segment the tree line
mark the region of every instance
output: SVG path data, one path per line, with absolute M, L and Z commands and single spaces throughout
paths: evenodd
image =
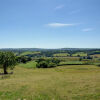
M 17 64 L 22 63 L 27 63 L 27 62 L 32 60 L 32 58 L 31 57 L 23 56 L 16 56 L 13 52 L 5 51 L 4 52 L 0 52 L 0 68 L 2 68 L 4 72 L 4 74 L 8 74 L 7 70 L 8 68 L 13 69 Z M 36 60 L 37 64 L 36 67 L 39 68 L 49 68 L 56 67 L 60 62 L 60 60 L 58 59 L 52 58 L 48 59 L 40 58 Z

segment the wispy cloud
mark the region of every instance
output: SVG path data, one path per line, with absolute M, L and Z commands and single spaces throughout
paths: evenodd
M 88 32 L 93 31 L 93 28 L 86 28 L 82 30 L 84 32 Z
M 50 24 L 46 24 L 46 26 L 53 27 L 65 27 L 74 26 L 78 24 L 73 24 L 61 23 L 48 23 Z
M 65 5 L 58 5 L 60 6 L 56 6 L 55 9 L 56 10 L 62 9 L 64 6 Z

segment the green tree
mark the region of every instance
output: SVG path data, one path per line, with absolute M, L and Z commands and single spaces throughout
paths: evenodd
M 60 61 L 61 60 L 53 58 L 51 59 L 47 59 L 41 58 L 36 61 L 37 63 L 36 67 L 39 68 L 51 68 L 55 67 L 59 65 Z
M 59 65 L 60 61 L 59 59 L 54 58 L 52 59 L 51 59 L 53 63 L 56 63 L 54 64 Z
M 26 63 L 27 61 L 27 57 L 25 56 L 21 56 L 17 57 L 17 62 L 20 63 Z
M 4 71 L 4 74 L 8 74 L 7 69 L 9 68 L 13 69 L 16 64 L 16 55 L 15 57 L 14 53 L 10 52 L 0 52 L 0 64 L 2 67 Z
M 48 63 L 46 61 L 42 61 L 38 63 L 37 63 L 36 67 L 37 65 L 37 68 L 48 68 Z

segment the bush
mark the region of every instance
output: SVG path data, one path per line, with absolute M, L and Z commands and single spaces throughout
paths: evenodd
M 98 67 L 100 67 L 100 64 L 97 64 Z
M 57 65 L 55 63 L 51 62 L 48 64 L 48 68 L 56 67 Z
M 59 59 L 54 58 L 50 60 L 57 65 L 59 65 L 60 61 Z
M 46 61 L 42 61 L 38 63 L 37 63 L 36 67 L 37 65 L 37 68 L 48 68 L 48 63 Z
M 45 59 L 43 58 L 41 58 L 35 61 L 38 63 L 39 63 L 43 61 L 45 61 Z
M 37 63 L 36 67 L 39 68 L 49 68 L 56 67 L 60 62 L 60 60 L 56 59 L 52 58 L 54 59 L 45 59 L 41 58 L 36 61 Z
M 20 57 L 17 57 L 17 62 L 20 63 L 25 63 L 32 60 L 31 57 L 22 56 L 18 56 Z

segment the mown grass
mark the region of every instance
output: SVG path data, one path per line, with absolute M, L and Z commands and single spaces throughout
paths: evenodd
M 100 68 L 92 65 L 75 65 L 71 66 L 67 65 L 69 66 L 60 66 L 55 68 L 45 69 L 36 69 L 38 68 L 32 69 L 28 69 L 24 67 L 22 67 L 16 66 L 15 70 L 13 75 L 9 75 L 9 77 L 2 78 L 2 76 L 0 76 L 0 100 L 100 100 Z

